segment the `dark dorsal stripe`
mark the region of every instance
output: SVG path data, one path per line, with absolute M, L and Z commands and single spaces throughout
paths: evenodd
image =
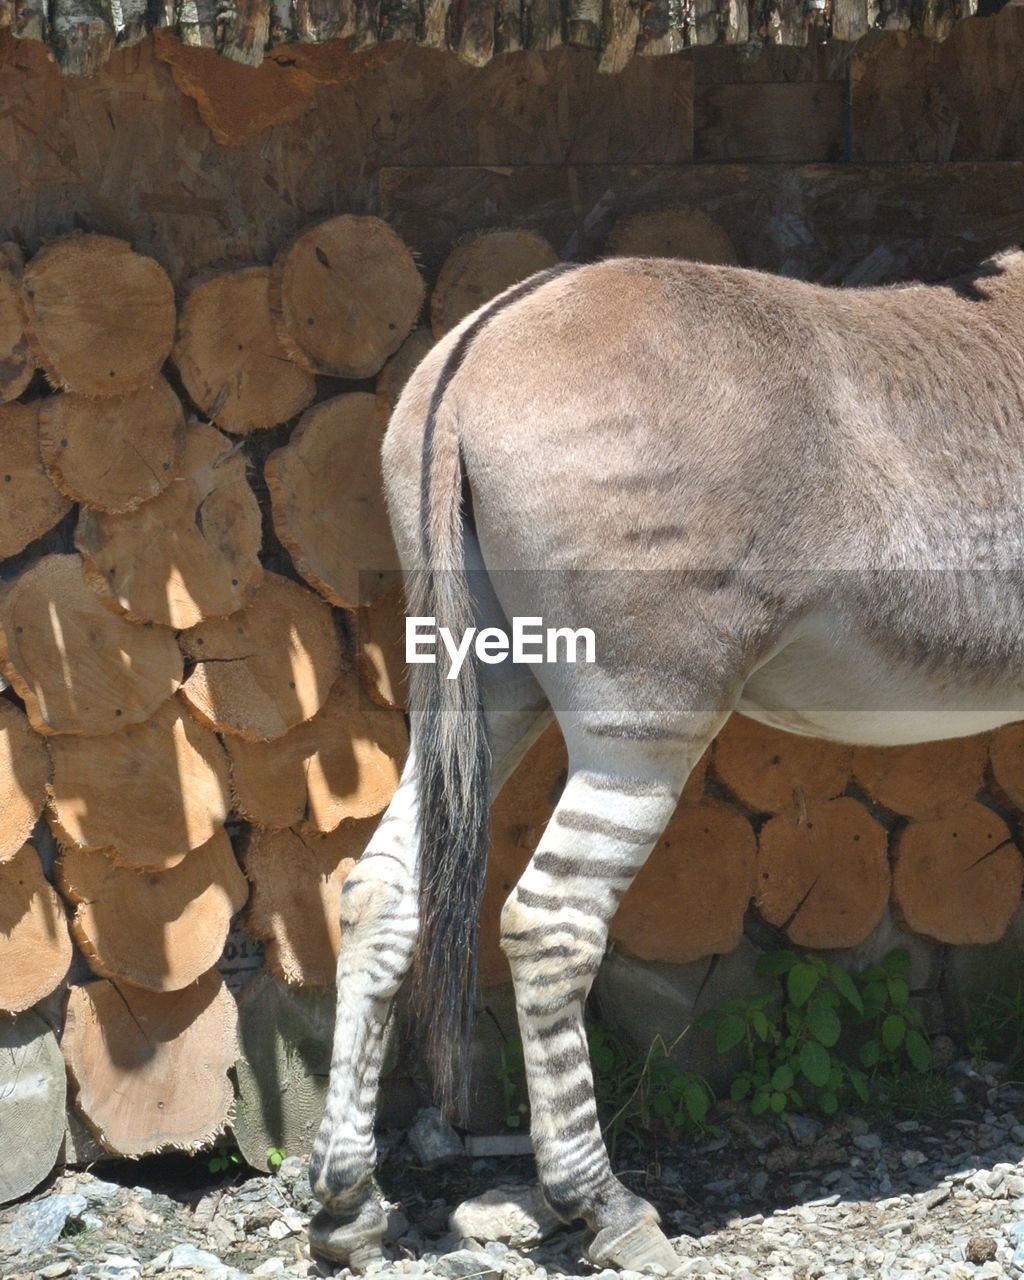
M 578 263 L 560 263 L 529 278 L 499 297 L 483 309 L 476 318 L 462 333 L 446 359 L 431 396 L 424 430 L 421 473 L 421 527 L 425 564 L 429 565 L 431 554 L 430 511 L 430 490 L 431 464 L 437 416 L 446 391 L 462 364 L 473 342 L 485 326 L 497 315 L 522 299 L 532 294 L 551 280 L 578 267 Z

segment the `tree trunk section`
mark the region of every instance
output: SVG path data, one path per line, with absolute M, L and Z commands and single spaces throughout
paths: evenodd
M 355 614 L 360 672 L 371 697 L 385 707 L 404 709 L 408 699 L 408 672 L 405 660 L 405 626 L 406 622 L 404 592 L 401 586 L 397 586 Z
M 25 328 L 25 322 L 21 299 L 21 284 L 23 268 L 23 258 L 19 246 L 13 242 L 2 242 L 0 246 L 0 403 L 15 399 L 24 391 L 31 379 L 35 366 Z
M 15 856 L 0 863 L 0 1011 L 19 1014 L 52 993 L 66 976 L 72 957 L 71 941 L 61 900 L 43 875 L 41 862 L 35 846 L 27 842 Z
M 0 1018 L 0 1133 L 4 1134 L 5 1152 L 0 1167 L 0 1206 L 19 1199 L 36 1188 L 52 1172 L 64 1141 L 66 1106 L 66 1070 L 56 1038 L 43 1019 L 33 1012 L 26 1012 L 15 1018 Z
M 0 862 L 13 857 L 29 838 L 45 804 L 50 774 L 50 759 L 42 738 L 33 731 L 25 714 L 14 703 L 0 698 Z
M 488 231 L 456 247 L 441 268 L 431 299 L 431 324 L 435 339 L 441 338 L 465 317 L 506 289 L 539 271 L 557 264 L 558 256 L 546 239 L 534 232 L 523 230 Z
M 38 434 L 38 402 L 0 405 L 0 558 L 16 555 L 58 523 L 71 509 L 71 501 L 56 488 L 44 469 Z
M 620 219 L 612 228 L 605 247 L 605 254 L 620 256 L 665 257 L 717 264 L 737 264 L 738 258 L 732 241 L 717 224 L 699 209 L 686 205 L 675 205 L 659 210 L 639 213 Z
M 794 809 L 798 820 L 811 807 L 839 796 L 848 784 L 852 761 L 852 748 L 768 728 L 744 716 L 733 714 L 719 735 L 712 749 L 716 776 L 747 809 L 760 813 L 780 813 Z
M 937 816 L 953 803 L 973 800 L 983 784 L 989 744 L 989 735 L 970 737 L 885 748 L 859 747 L 853 753 L 853 770 L 856 780 L 872 799 L 895 813 L 924 820 Z

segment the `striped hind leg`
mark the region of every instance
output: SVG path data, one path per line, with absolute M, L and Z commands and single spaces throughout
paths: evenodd
M 673 814 L 683 782 L 718 724 L 701 733 L 680 735 L 676 749 L 647 749 L 643 742 L 617 743 L 600 760 L 574 761 L 570 742 L 570 773 L 565 790 L 530 864 L 503 908 L 502 945 L 512 967 L 532 1111 L 532 1135 L 541 1185 L 551 1207 L 566 1221 L 583 1218 L 595 1234 L 588 1254 L 593 1263 L 642 1270 L 655 1263 L 671 1271 L 679 1261 L 658 1226 L 656 1209 L 630 1192 L 614 1177 L 600 1130 L 583 1021 L 584 1004 L 605 950 L 608 925 L 620 900 Z

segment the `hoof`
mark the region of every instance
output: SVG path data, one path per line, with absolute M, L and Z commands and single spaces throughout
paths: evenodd
M 616 1228 L 605 1228 L 597 1233 L 586 1252 L 588 1260 L 596 1267 L 647 1272 L 654 1266 L 671 1275 L 680 1265 L 680 1260 L 665 1235 L 655 1223 L 645 1220 L 623 1231 Z
M 311 1252 L 332 1262 L 348 1266 L 353 1272 L 364 1272 L 372 1263 L 383 1260 L 382 1242 L 388 1219 L 383 1208 L 376 1199 L 369 1199 L 354 1218 L 347 1221 L 337 1218 L 321 1208 L 309 1224 L 309 1239 Z

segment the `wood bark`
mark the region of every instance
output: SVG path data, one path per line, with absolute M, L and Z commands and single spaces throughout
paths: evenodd
M 969 737 L 888 748 L 858 747 L 853 753 L 853 770 L 856 780 L 872 799 L 895 813 L 921 819 L 933 818 L 950 805 L 973 799 L 983 784 L 988 751 L 989 735 Z
M 601 72 L 611 74 L 621 72 L 634 55 L 640 28 L 640 5 L 634 0 L 606 0 L 605 41 L 598 65 Z
M 408 674 L 405 658 L 405 604 L 403 588 L 397 586 L 354 615 L 357 638 L 359 667 L 370 696 L 384 706 L 399 709 L 408 705 Z
M 227 834 L 221 829 L 212 839 L 171 868 L 147 871 L 120 865 L 104 851 L 65 850 L 58 867 L 61 888 L 75 908 L 71 931 L 93 970 L 102 976 L 154 991 L 175 991 L 192 984 L 216 964 L 224 949 L 232 916 L 244 906 L 248 896 L 248 885 L 238 865 Z
M 361 688 L 354 672 L 344 674 L 317 715 L 271 742 L 248 742 L 232 735 L 225 738 L 232 765 L 232 785 L 237 809 L 245 818 L 268 828 L 302 827 L 314 833 L 329 833 L 343 823 L 382 814 L 395 791 L 408 746 L 404 717 L 371 701 Z
M 398 350 L 385 364 L 376 379 L 375 390 L 388 415 L 392 412 L 409 378 L 435 343 L 431 329 L 423 327 L 413 331 Z
M 223 55 L 246 66 L 257 67 L 262 64 L 265 50 L 270 38 L 271 10 L 270 0 L 232 0 L 232 4 L 218 17 L 217 46 Z
M 109 0 L 51 0 L 51 17 L 54 46 L 63 72 L 68 75 L 83 76 L 93 75 L 104 66 L 114 48 L 115 34 L 111 19 L 111 8 Z
M 171 631 L 133 625 L 110 610 L 86 584 L 78 555 L 51 555 L 41 558 L 9 585 L 0 598 L 0 667 L 24 702 L 34 729 L 45 734 L 107 734 L 146 719 L 181 685 L 182 655 Z
M 129 514 L 82 510 L 74 538 L 84 561 L 87 582 L 111 606 L 135 622 L 150 622 L 177 629 L 193 627 L 206 619 L 234 614 L 253 599 L 264 578 L 259 555 L 262 525 L 258 502 L 246 479 L 246 459 L 212 426 L 193 426 L 185 434 L 184 451 L 165 490 Z
M 23 257 L 19 246 L 12 242 L 0 242 L 0 403 L 14 399 L 24 391 L 31 379 L 35 367 L 25 326 L 25 321 L 21 300 L 21 283 L 23 268 Z
M 4 1134 L 5 1156 L 0 1165 L 0 1206 L 19 1199 L 36 1188 L 51 1172 L 59 1156 L 65 1133 L 66 1097 L 66 1070 L 55 1035 L 43 1019 L 33 1012 L 26 1012 L 17 1017 L 0 1019 L 0 1132 Z
M 991 809 L 970 799 L 956 806 L 947 806 L 939 816 L 911 821 L 896 837 L 892 900 L 898 917 L 909 929 L 940 942 L 960 945 L 998 942 L 1020 904 L 1024 863 L 1005 822 Z
M 170 351 L 175 327 L 174 291 L 167 275 L 157 261 L 134 252 L 126 241 L 100 235 L 74 233 L 52 241 L 31 259 L 23 273 L 22 293 L 28 315 L 31 340 L 49 380 L 57 388 L 94 396 L 121 395 L 153 383 Z
M 663 209 L 635 214 L 619 220 L 609 234 L 605 249 L 606 254 L 621 256 L 668 257 L 708 263 L 736 264 L 738 259 L 734 245 L 726 233 L 700 209 L 686 205 L 674 205 Z
M 768 820 L 759 833 L 756 904 L 766 922 L 784 929 L 791 942 L 798 947 L 837 948 L 857 946 L 866 939 L 882 918 L 891 888 L 886 831 L 856 799 L 841 797 L 808 807 L 805 817 L 792 810 Z
M 43 739 L 33 731 L 25 714 L 12 702 L 0 698 L 0 862 L 13 857 L 28 839 L 45 805 L 50 772 L 50 760 Z
M 215 969 L 179 992 L 153 993 L 103 980 L 72 988 L 68 999 L 62 1048 L 76 1090 L 75 1105 L 88 1126 L 108 1152 L 133 1157 L 168 1149 L 199 1151 L 225 1129 L 232 1101 L 232 1089 L 228 1074 L 237 1056 L 236 1005 Z
M 280 424 L 301 411 L 315 396 L 315 381 L 307 369 L 291 360 L 278 338 L 271 320 L 268 289 L 270 278 L 269 268 L 254 266 L 223 272 L 200 279 L 188 289 L 181 309 L 173 357 L 187 391 L 197 406 L 223 430 L 239 435 Z
M 181 694 L 199 720 L 224 733 L 260 742 L 275 739 L 318 713 L 343 669 L 341 647 L 331 610 L 316 594 L 277 574 L 265 573 L 260 587 L 246 607 L 229 618 L 212 618 L 180 634 L 182 650 L 196 665 L 182 686 Z
M 71 501 L 54 486 L 44 467 L 40 451 L 38 402 L 0 404 L 0 558 L 17 554 L 60 521 L 71 509 Z
M 340 918 L 342 885 L 376 829 L 376 821 L 348 822 L 327 836 L 306 835 L 294 830 L 256 832 L 243 862 L 253 888 L 246 918 L 250 933 L 266 942 L 267 966 L 284 981 L 296 985 L 327 986 L 334 981 L 341 933 Z
M 306 411 L 288 444 L 271 455 L 266 464 L 265 477 L 271 496 L 274 528 L 301 576 L 333 604 L 350 608 L 370 604 L 381 594 L 393 588 L 399 565 L 387 518 L 380 471 L 380 449 L 386 420 L 376 396 L 351 392 L 323 402 Z
M 21 1013 L 52 993 L 66 976 L 72 957 L 71 941 L 61 900 L 43 876 L 41 861 L 34 845 L 26 843 L 13 858 L 0 862 L 0 1012 Z
M 465 7 L 458 42 L 457 53 L 460 60 L 474 67 L 482 67 L 492 60 L 495 52 L 497 5 L 496 0 L 481 0 Z
M 53 767 L 51 806 L 61 843 L 89 849 L 109 849 L 114 860 L 129 868 L 167 869 L 180 863 L 189 851 L 198 849 L 218 835 L 230 809 L 229 761 L 216 737 L 192 718 L 178 699 L 170 699 L 142 723 L 102 737 L 88 739 L 63 736 L 49 740 Z
M 645 960 L 681 964 L 734 950 L 742 940 L 744 914 L 754 893 L 757 844 L 750 821 L 729 804 L 711 798 L 695 805 L 681 805 L 630 888 L 626 892 L 610 927 L 610 936 L 632 955 Z
M 447 28 L 453 0 L 423 0 L 423 23 L 420 43 L 429 48 L 442 49 L 447 48 L 448 42 Z
M 852 748 L 771 729 L 741 715 L 732 715 L 714 743 L 714 766 L 717 777 L 748 810 L 763 813 L 795 812 L 798 820 L 813 806 L 840 795 L 848 784 L 852 762 Z
M 434 336 L 438 339 L 453 328 L 466 316 L 507 288 L 558 262 L 558 255 L 542 236 L 527 230 L 503 230 L 487 232 L 474 237 L 454 249 L 441 269 L 431 299 L 431 323 Z
M 426 287 L 409 249 L 388 224 L 375 217 L 340 215 L 308 229 L 277 254 L 270 278 L 270 304 L 277 335 L 290 356 L 318 373 L 355 380 L 374 376 L 410 333 L 422 305 Z
M 185 418 L 180 401 L 166 380 L 158 376 L 151 385 L 121 397 L 96 398 L 70 393 L 48 397 L 39 404 L 39 440 L 44 466 L 56 487 L 74 501 L 112 513 L 128 512 L 162 492 L 170 481 L 185 442 Z

